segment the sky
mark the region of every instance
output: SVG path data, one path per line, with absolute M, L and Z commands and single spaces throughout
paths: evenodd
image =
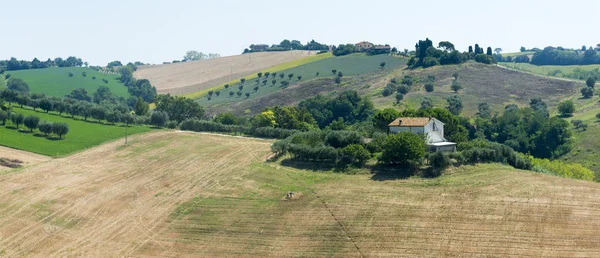
M 189 50 L 219 54 L 223 56 L 240 54 L 243 49 L 251 44 L 278 44 L 282 39 L 299 40 L 304 43 L 312 39 L 327 44 L 356 43 L 363 40 L 412 50 L 419 39 L 430 38 L 436 46 L 439 41 L 451 41 L 461 52 L 476 43 L 483 47 L 501 48 L 506 52 L 517 52 L 522 45 L 528 48 L 551 46 L 579 48 L 583 45 L 594 46 L 600 42 L 597 27 L 600 23 L 600 1 L 515 0 L 495 1 L 476 0 L 428 1 L 381 0 L 377 1 L 333 0 L 322 1 L 314 0 L 291 1 L 257 0 L 103 0 L 99 1 L 79 0 L 20 0 L 4 2 L 0 5 L 3 23 L 0 41 L 0 59 L 18 58 L 26 60 L 76 56 L 93 65 L 105 65 L 111 61 L 157 63 L 179 59 Z

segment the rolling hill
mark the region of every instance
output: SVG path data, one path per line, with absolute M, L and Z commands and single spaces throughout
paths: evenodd
M 127 87 L 122 83 L 117 80 L 118 75 L 112 75 L 100 73 L 91 68 L 79 67 L 50 67 L 52 68 L 23 70 L 15 71 L 7 71 L 13 78 L 19 78 L 25 81 L 29 86 L 31 93 L 43 93 L 47 95 L 61 98 L 70 93 L 73 89 L 80 88 L 86 89 L 90 95 L 97 90 L 98 87 L 103 85 L 109 87 L 115 95 L 126 98 L 130 96 Z M 101 79 L 106 79 L 109 83 L 104 83 Z M 73 73 L 73 77 L 68 77 L 69 73 Z M 82 76 L 85 71 L 86 77 Z
M 264 161 L 269 155 L 271 141 L 215 135 L 164 131 L 133 136 L 131 145 L 125 148 L 115 141 L 69 157 L 37 163 L 13 173 L 0 174 L 0 215 L 4 222 L 0 226 L 0 252 L 7 256 L 142 256 L 149 257 L 236 256 L 337 256 L 540 256 L 550 257 L 583 256 L 591 257 L 600 255 L 599 184 L 555 177 L 489 164 L 455 169 L 436 179 L 407 178 L 403 179 L 375 174 L 350 175 L 302 170 Z M 284 197 L 294 191 L 291 200 Z M 12 155 L 1 150 L 1 155 Z
M 264 52 L 232 56 L 198 61 L 172 64 L 145 66 L 140 66 L 134 74 L 135 78 L 140 78 L 149 79 L 152 84 L 157 88 L 158 93 L 183 94 L 196 92 L 234 80 L 241 78 L 250 74 L 251 75 L 274 66 L 316 55 L 316 51 L 288 51 L 286 52 Z
M 213 105 L 235 103 L 249 100 L 255 98 L 265 96 L 284 89 L 281 82 L 286 81 L 292 86 L 296 84 L 314 79 L 329 78 L 333 80 L 336 76 L 332 74 L 332 70 L 336 70 L 337 73 L 342 72 L 343 76 L 347 77 L 373 73 L 382 71 L 380 64 L 384 61 L 386 64 L 384 69 L 393 70 L 402 67 L 406 64 L 406 60 L 386 55 L 367 56 L 359 54 L 345 56 L 333 57 L 309 63 L 289 69 L 273 71 L 271 71 L 286 75 L 282 78 L 278 76 L 274 77 L 270 76 L 268 79 L 262 78 L 258 81 L 254 80 L 245 82 L 244 87 L 242 91 L 243 95 L 230 95 L 230 92 L 236 93 L 239 91 L 238 82 L 227 90 L 221 88 L 221 96 L 213 95 L 209 101 L 207 95 L 197 101 L 201 104 L 206 106 Z M 258 92 L 254 90 L 255 86 L 259 86 Z M 249 97 L 245 97 L 245 93 L 250 93 Z M 294 74 L 292 78 L 287 77 L 290 74 Z M 297 78 L 301 75 L 301 81 Z M 272 84 L 273 80 L 275 80 L 276 84 Z M 266 80 L 266 84 L 261 83 Z

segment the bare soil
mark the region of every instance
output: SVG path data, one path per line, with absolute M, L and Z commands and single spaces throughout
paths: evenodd
M 288 51 L 286 52 L 264 52 L 240 55 L 190 62 L 161 65 L 140 66 L 134 74 L 135 78 L 140 78 L 149 79 L 153 86 L 157 88 L 158 93 L 182 94 L 199 91 L 243 77 L 247 75 L 256 73 L 277 65 L 316 54 L 316 51 Z

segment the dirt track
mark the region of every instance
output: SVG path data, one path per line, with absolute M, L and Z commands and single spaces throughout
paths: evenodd
M 134 73 L 134 77 L 149 79 L 153 85 L 157 88 L 158 93 L 184 94 L 197 91 L 211 87 L 237 79 L 247 75 L 259 72 L 271 67 L 301 58 L 316 54 L 316 51 L 290 51 L 286 52 L 265 52 L 248 54 L 191 62 L 162 65 L 142 66 Z

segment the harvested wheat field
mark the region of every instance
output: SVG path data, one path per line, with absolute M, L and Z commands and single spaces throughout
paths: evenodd
M 144 66 L 140 66 L 134 74 L 136 78 L 148 79 L 157 89 L 158 93 L 183 94 L 203 90 L 229 81 L 238 79 L 247 75 L 263 71 L 271 67 L 316 54 L 316 51 L 287 51 L 285 52 L 263 52 L 240 55 L 190 62 L 160 65 Z
M 12 164 L 20 166 L 30 166 L 38 163 L 47 161 L 51 159 L 50 157 L 37 154 L 29 152 L 18 150 L 2 146 L 0 146 L 0 171 L 9 169 L 9 167 L 3 165 L 12 165 Z
M 395 179 L 367 174 L 357 175 L 301 170 L 267 162 L 271 141 L 179 132 L 157 132 L 135 136 L 128 147 L 110 143 L 64 158 L 52 160 L 0 176 L 0 252 L 7 256 L 49 257 L 56 256 L 120 257 L 317 256 L 355 257 L 366 256 L 520 256 L 600 256 L 600 186 L 596 183 L 571 180 L 515 170 L 499 165 L 484 165 L 461 168 L 437 179 Z

